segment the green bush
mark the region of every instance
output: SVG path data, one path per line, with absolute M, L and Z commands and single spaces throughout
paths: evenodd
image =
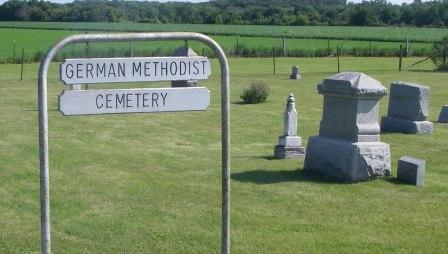
M 258 81 L 252 81 L 250 85 L 250 87 L 246 88 L 242 93 L 240 97 L 246 105 L 247 104 L 253 104 L 262 103 L 266 101 L 269 95 L 269 87 L 262 82 Z
M 432 48 L 431 55 L 431 59 L 435 65 L 436 65 L 438 70 L 447 71 L 448 71 L 448 36 L 442 38 L 442 40 L 434 43 Z

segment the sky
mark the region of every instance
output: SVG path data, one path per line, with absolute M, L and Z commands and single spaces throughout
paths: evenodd
M 414 1 L 412 0 L 387 0 L 390 2 L 396 4 L 408 3 L 412 3 Z M 204 2 L 208 0 L 176 0 L 174 1 L 185 2 Z M 51 2 L 62 3 L 73 2 L 73 0 L 50 0 Z M 349 0 L 347 1 L 358 3 L 362 1 L 363 0 Z M 157 0 L 160 2 L 165 2 L 172 1 L 174 0 Z M 2 4 L 7 0 L 0 0 L 0 4 Z M 150 1 L 152 0 L 148 0 Z

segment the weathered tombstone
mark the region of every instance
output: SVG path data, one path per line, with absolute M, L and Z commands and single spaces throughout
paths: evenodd
M 438 122 L 441 123 L 448 123 L 448 105 L 444 105 L 441 110 L 440 114 L 439 115 Z
M 303 158 L 305 153 L 305 149 L 301 145 L 301 137 L 297 136 L 297 112 L 295 106 L 295 99 L 293 94 L 290 94 L 287 100 L 286 108 L 284 114 L 284 130 L 283 135 L 280 136 L 278 140 L 278 144 L 275 148 L 274 153 L 274 157 L 278 159 L 291 158 Z
M 428 114 L 430 91 L 429 87 L 416 84 L 401 82 L 393 82 L 391 86 L 388 111 L 388 115 L 382 118 L 381 123 L 381 131 L 384 132 L 403 133 L 412 134 L 418 133 L 419 134 L 430 134 L 433 130 L 433 123 L 427 120 Z
M 292 79 L 296 80 L 301 79 L 300 70 L 299 66 L 293 66 L 292 68 L 292 72 L 290 76 L 290 79 Z
M 190 47 L 186 46 L 182 46 L 182 47 L 177 48 L 173 54 L 173 56 L 181 56 L 186 57 L 184 56 L 191 57 L 198 56 Z M 194 87 L 198 85 L 198 81 L 196 80 L 177 80 L 175 81 L 171 81 L 171 87 Z
M 387 94 L 387 89 L 378 81 L 362 73 L 352 72 L 342 72 L 324 80 L 317 87 L 319 93 L 324 95 L 324 104 L 323 115 L 320 125 L 319 135 L 310 137 L 306 151 L 304 171 L 319 173 L 327 177 L 350 181 L 357 181 L 368 180 L 379 176 L 390 175 L 390 149 L 388 144 L 380 142 L 380 127 L 378 123 L 379 105 L 379 100 Z
M 420 187 L 424 187 L 425 165 L 425 161 L 408 156 L 405 156 L 400 158 L 398 162 L 397 175 L 397 179 L 402 182 L 413 184 Z

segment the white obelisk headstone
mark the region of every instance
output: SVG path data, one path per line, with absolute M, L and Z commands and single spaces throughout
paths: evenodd
M 305 153 L 305 149 L 301 145 L 301 137 L 297 136 L 297 112 L 295 106 L 295 99 L 293 94 L 290 94 L 287 100 L 286 108 L 284 114 L 284 128 L 283 135 L 280 136 L 278 140 L 278 144 L 275 148 L 274 153 L 274 157 L 278 159 L 291 158 L 303 158 Z

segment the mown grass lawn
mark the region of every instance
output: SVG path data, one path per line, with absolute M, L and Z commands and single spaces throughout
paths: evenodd
M 390 144 L 392 156 L 392 177 L 367 182 L 351 184 L 329 182 L 324 179 L 302 176 L 303 160 L 272 160 L 273 148 L 282 130 L 283 111 L 288 93 L 295 93 L 299 115 L 299 132 L 306 146 L 308 137 L 317 134 L 322 111 L 322 96 L 317 94 L 316 83 L 336 72 L 336 58 L 277 58 L 277 75 L 272 75 L 272 59 L 230 59 L 231 75 L 231 166 L 232 170 L 231 209 L 232 251 L 236 253 L 361 252 L 389 252 L 444 253 L 448 248 L 448 125 L 435 123 L 433 134 L 424 136 L 395 134 L 381 135 L 382 141 Z M 212 91 L 212 106 L 205 112 L 64 117 L 57 110 L 57 97 L 64 88 L 57 75 L 57 64 L 53 65 L 50 73 L 49 104 L 52 246 L 54 253 L 216 253 L 220 251 L 220 227 L 221 193 L 219 77 L 218 64 L 214 59 L 212 79 L 202 83 Z M 21 65 L 0 65 L 0 252 L 9 253 L 38 252 L 40 239 L 37 91 L 37 64 L 25 65 L 24 81 L 19 81 Z M 430 121 L 436 121 L 442 105 L 448 104 L 448 73 L 431 72 L 431 63 L 420 64 L 410 71 L 397 72 L 397 58 L 341 58 L 342 70 L 364 72 L 381 81 L 386 86 L 396 80 L 416 82 L 431 86 Z M 405 154 L 426 160 L 426 186 L 422 188 L 395 183 L 397 159 Z M 253 80 L 265 81 L 272 91 L 267 103 L 256 105 L 240 105 L 239 93 Z M 290 67 L 297 64 L 302 67 L 303 80 L 289 81 Z M 381 115 L 385 115 L 388 97 L 381 101 Z M 111 85 L 111 87 L 140 87 L 146 84 Z M 419 59 L 404 59 L 406 65 Z M 164 83 L 149 86 L 170 86 Z

